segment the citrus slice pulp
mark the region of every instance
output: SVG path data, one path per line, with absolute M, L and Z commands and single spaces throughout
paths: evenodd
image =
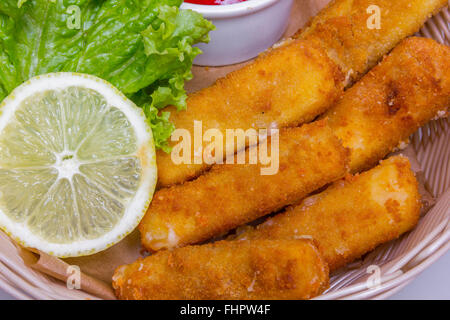
M 92 254 L 105 249 L 121 240 L 135 228 L 142 218 L 152 198 L 155 189 L 157 172 L 152 132 L 142 111 L 109 83 L 93 76 L 71 73 L 56 73 L 35 77 L 15 89 L 0 105 L 0 227 L 23 246 L 34 248 L 59 257 L 70 257 Z

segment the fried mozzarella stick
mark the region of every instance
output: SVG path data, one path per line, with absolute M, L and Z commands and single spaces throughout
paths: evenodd
M 430 17 L 448 4 L 448 0 L 336 0 L 331 3 L 309 22 L 306 28 L 298 32 L 297 37 L 319 45 L 325 49 L 328 54 L 337 64 L 347 77 L 347 84 L 359 80 L 361 76 L 378 63 L 382 56 L 387 53 L 403 39 L 417 32 L 425 22 Z
M 279 241 L 259 240 L 233 242 L 224 241 L 200 246 L 190 246 L 169 251 L 162 251 L 144 259 L 139 260 L 130 265 L 118 267 L 113 277 L 113 286 L 119 299 L 138 300 L 226 300 L 232 299 L 247 300 L 307 299 L 318 295 L 328 287 L 328 268 L 312 241 L 302 240 L 285 240 Z
M 450 49 L 432 40 L 417 38 L 411 38 L 403 42 L 381 63 L 352 88 L 347 91 L 342 99 L 327 115 L 333 130 L 351 151 L 351 169 L 354 173 L 371 167 L 388 154 L 419 127 L 437 115 L 444 115 L 450 103 L 450 74 L 445 71 L 450 69 Z M 280 209 L 291 201 L 285 196 L 294 190 L 306 190 L 295 184 L 307 181 L 296 172 L 289 176 L 290 172 L 281 170 L 285 166 L 280 159 L 280 174 L 270 177 L 260 177 L 258 166 L 248 165 L 244 174 L 236 167 L 217 168 L 199 179 L 177 187 L 160 190 L 156 195 L 140 227 L 144 246 L 151 250 L 195 243 L 218 235 L 251 220 Z M 289 168 L 300 168 L 306 172 L 306 177 L 313 177 L 320 162 L 297 166 L 292 160 L 286 162 Z M 288 148 L 305 138 L 288 137 L 280 140 L 280 147 Z M 308 193 L 295 193 L 296 200 L 300 200 L 299 196 Z M 278 199 L 276 195 L 277 189 L 281 192 Z
M 281 130 L 279 136 L 279 171 L 273 175 L 261 175 L 261 168 L 266 166 L 261 164 L 217 165 L 210 171 L 193 181 L 160 190 L 156 193 L 150 206 L 139 227 L 142 242 L 145 248 L 151 251 L 182 246 L 200 242 L 218 236 L 239 226 L 299 201 L 310 193 L 327 184 L 343 177 L 347 172 L 348 150 L 344 148 L 327 125 L 326 121 L 322 120 L 301 127 Z
M 300 36 L 303 40 L 292 40 L 264 54 L 254 62 L 240 70 L 231 73 L 212 86 L 190 96 L 187 102 L 187 111 L 177 112 L 173 107 L 166 109 L 171 111 L 171 119 L 177 128 L 186 129 L 194 138 L 194 121 L 201 121 L 203 132 L 212 128 L 219 129 L 225 138 L 225 129 L 251 129 L 293 127 L 310 121 L 330 107 L 342 92 L 344 86 L 353 80 L 357 80 L 398 43 L 402 39 L 417 32 L 426 19 L 446 4 L 447 0 L 338 0 L 329 5 L 324 11 L 311 21 L 310 26 Z M 209 144 L 201 140 L 198 146 L 192 145 L 188 163 L 174 164 L 171 155 L 162 151 L 157 152 L 159 187 L 169 186 L 195 178 L 210 166 L 201 160 L 202 150 Z M 368 28 L 369 15 L 366 10 L 377 5 L 381 12 L 381 29 Z M 237 142 L 226 140 L 224 146 L 224 155 L 243 149 L 248 142 L 244 141 Z M 196 163 L 196 155 L 200 154 L 200 163 Z M 177 140 L 170 145 L 177 145 Z
M 357 83 L 345 93 L 343 97 L 330 111 L 325 114 L 334 132 L 351 151 L 350 170 L 354 173 L 371 168 L 398 146 L 406 145 L 409 136 L 415 132 L 418 128 L 433 118 L 446 116 L 450 105 L 450 47 L 438 44 L 435 40 L 421 38 L 411 38 L 404 41 L 388 56 Z
M 384 161 L 378 166 L 362 174 L 336 182 L 321 193 L 306 198 L 300 205 L 290 208 L 285 212 L 269 219 L 255 229 L 251 228 L 240 235 L 237 239 L 249 240 L 260 239 L 288 239 L 311 238 L 315 240 L 331 271 L 335 270 L 360 257 L 380 244 L 394 239 L 413 228 L 417 223 L 420 213 L 420 197 L 416 180 L 407 158 L 397 156 Z
M 289 44 L 264 54 L 253 63 L 220 79 L 213 85 L 189 96 L 187 102 L 187 111 L 179 112 L 172 108 L 167 109 L 171 112 L 171 119 L 177 128 L 188 130 L 194 140 L 194 121 L 201 121 L 203 133 L 212 128 L 217 129 L 226 137 L 226 129 L 249 129 L 280 128 L 298 125 L 309 122 L 332 106 L 343 91 L 343 76 L 321 47 L 297 39 Z M 171 154 L 161 151 L 157 151 L 158 175 L 158 185 L 162 187 L 184 182 L 197 176 L 209 167 L 201 158 L 207 143 L 200 140 L 200 147 L 191 144 L 190 157 L 192 163 L 174 164 Z M 249 141 L 236 142 L 232 139 L 225 139 L 223 156 L 243 149 Z M 195 154 L 200 154 L 200 164 L 195 163 Z M 175 146 L 178 140 L 170 144 Z

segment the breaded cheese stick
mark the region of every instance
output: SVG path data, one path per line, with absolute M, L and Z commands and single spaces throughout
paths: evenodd
M 381 57 L 392 49 L 403 39 L 417 32 L 425 22 L 430 17 L 448 4 L 448 0 L 334 0 L 315 17 L 311 19 L 306 28 L 298 32 L 297 37 L 318 44 L 324 48 L 328 54 L 338 65 L 347 77 L 348 83 L 356 81 L 379 61 Z
M 187 102 L 187 111 L 178 112 L 173 108 L 167 108 L 171 113 L 171 119 L 177 128 L 188 130 L 194 140 L 194 121 L 201 121 L 203 133 L 212 128 L 217 129 L 226 137 L 226 129 L 242 129 L 281 128 L 298 125 L 309 122 L 332 106 L 343 91 L 343 76 L 321 47 L 297 39 L 289 44 L 264 54 L 251 64 L 220 79 L 213 85 L 189 96 Z M 190 157 L 192 163 L 175 165 L 170 154 L 162 151 L 157 151 L 158 175 L 158 185 L 162 187 L 179 183 L 196 177 L 209 166 L 201 158 L 202 164 L 195 164 L 195 154 L 203 154 L 193 142 Z M 249 143 L 226 139 L 224 146 L 224 155 L 243 149 Z M 200 141 L 200 148 L 206 148 L 207 143 Z M 176 146 L 178 140 L 170 144 Z
M 426 19 L 446 4 L 447 0 L 336 0 L 310 22 L 310 27 L 300 34 L 301 40 L 294 40 L 271 50 L 246 67 L 231 73 L 212 86 L 190 96 L 187 102 L 187 111 L 178 112 L 173 108 L 167 108 L 171 113 L 171 119 L 177 128 L 186 129 L 194 138 L 194 121 L 202 121 L 203 132 L 212 128 L 219 129 L 225 137 L 225 129 L 249 129 L 293 127 L 308 122 L 331 106 L 337 97 L 342 93 L 344 84 L 357 80 L 396 45 L 400 40 L 417 32 Z M 159 187 L 169 186 L 195 178 L 211 166 L 204 163 L 195 164 L 195 154 L 201 154 L 201 150 L 195 150 L 193 143 L 189 163 L 175 164 L 170 155 L 162 151 L 157 152 Z M 367 22 L 370 16 L 367 12 L 369 6 L 379 6 L 381 13 L 381 29 L 369 29 Z M 246 142 L 225 141 L 224 155 L 245 148 Z M 200 141 L 200 149 L 208 144 Z M 171 142 L 173 147 L 178 142 Z
M 347 172 L 348 150 L 342 147 L 341 143 L 333 134 L 326 122 L 323 120 L 299 127 L 281 130 L 279 134 L 279 171 L 273 175 L 261 175 L 262 164 L 224 165 L 217 165 L 210 171 L 193 181 L 160 190 L 156 193 L 146 214 L 139 226 L 142 242 L 145 248 L 151 251 L 188 245 L 201 242 L 220 235 L 241 225 L 280 209 L 301 199 L 321 187 L 344 176 Z
M 444 70 L 449 70 L 449 48 L 434 41 L 420 38 L 411 38 L 403 42 L 381 63 L 352 88 L 347 91 L 342 99 L 327 115 L 333 130 L 351 151 L 351 169 L 354 173 L 371 167 L 390 152 L 419 127 L 432 118 L 448 109 L 450 94 L 450 74 Z M 239 179 L 238 185 L 230 184 L 218 174 L 216 178 L 202 179 L 178 188 L 162 190 L 156 195 L 163 195 L 160 202 L 156 196 L 141 226 L 144 245 L 150 249 L 156 250 L 162 247 L 169 247 L 198 242 L 217 235 L 249 220 L 280 209 L 287 201 L 280 201 L 279 208 L 271 202 L 264 203 L 252 197 L 251 183 L 247 189 L 243 186 L 254 179 L 250 177 L 257 174 L 256 166 L 253 173 L 245 176 L 235 173 L 237 169 L 224 169 L 221 174 Z M 286 177 L 280 174 L 280 179 L 273 178 L 273 188 L 287 188 L 286 181 L 293 182 L 298 176 Z M 247 198 L 251 203 L 265 209 L 247 210 Z M 219 186 L 210 187 L 205 181 L 212 181 Z M 195 234 L 199 236 L 186 237 L 185 234 Z M 236 204 L 240 196 L 241 205 Z M 213 197 L 209 191 L 215 192 Z M 220 215 L 216 213 L 219 209 Z
M 335 270 L 360 257 L 380 244 L 394 239 L 413 228 L 417 223 L 420 213 L 420 197 L 416 180 L 407 158 L 397 156 L 384 161 L 377 167 L 359 175 L 336 182 L 321 193 L 306 198 L 300 205 L 289 208 L 286 212 L 277 215 L 255 228 L 250 228 L 236 238 L 241 240 L 270 239 L 287 239 L 310 238 L 314 239 L 329 266 L 331 271 Z
M 118 267 L 113 277 L 113 286 L 119 299 L 136 300 L 222 300 L 234 299 L 245 300 L 308 299 L 318 295 L 328 287 L 328 267 L 314 245 L 312 241 L 302 240 L 273 241 L 265 240 L 232 242 L 225 241 L 199 246 L 190 246 L 169 251 L 161 251 L 149 257 L 137 261 L 130 265 Z
M 411 38 L 404 41 L 388 56 L 357 83 L 347 91 L 341 100 L 325 114 L 329 121 L 330 125 L 336 134 L 351 151 L 350 169 L 354 173 L 371 168 L 379 161 L 398 146 L 406 145 L 409 136 L 415 132 L 418 128 L 433 118 L 446 115 L 450 104 L 450 47 L 438 44 L 435 40 L 421 38 Z

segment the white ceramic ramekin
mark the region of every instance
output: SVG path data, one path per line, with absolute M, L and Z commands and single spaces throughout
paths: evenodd
M 200 13 L 206 18 L 214 23 L 217 29 L 210 33 L 211 40 L 209 44 L 199 44 L 198 47 L 202 49 L 203 54 L 198 56 L 194 63 L 198 65 L 207 66 L 222 66 L 242 62 L 255 57 L 260 53 L 270 47 L 280 39 L 286 29 L 288 22 L 293 0 L 248 0 L 244 2 L 228 5 L 200 5 L 187 3 L 183 3 L 181 8 L 194 10 Z

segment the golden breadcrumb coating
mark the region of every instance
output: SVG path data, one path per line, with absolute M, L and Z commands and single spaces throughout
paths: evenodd
M 347 173 L 348 152 L 328 127 L 326 121 L 321 120 L 301 127 L 282 130 L 279 137 L 279 172 L 274 175 L 261 175 L 261 163 L 240 165 L 217 165 L 210 171 L 193 181 L 160 190 L 156 193 L 150 206 L 139 227 L 143 246 L 149 250 L 177 247 L 200 242 L 220 235 L 239 226 L 301 200 L 310 193 L 325 185 L 342 177 Z
M 332 106 L 343 90 L 341 83 L 344 78 L 335 65 L 327 56 L 322 49 L 304 41 L 296 40 L 287 45 L 271 51 L 263 55 L 250 65 L 229 74 L 224 78 L 219 80 L 213 85 L 189 96 L 187 102 L 187 111 L 178 112 L 173 108 L 166 109 L 171 112 L 171 119 L 176 127 L 188 130 L 193 138 L 194 134 L 194 121 L 202 121 L 203 132 L 213 128 L 220 130 L 225 138 L 227 129 L 243 129 L 280 128 L 299 125 L 312 120 Z M 169 153 L 158 151 L 157 155 L 159 186 L 161 187 L 183 182 L 197 176 L 203 171 L 210 166 L 206 164 L 194 164 L 194 143 L 191 152 L 192 164 L 174 164 Z M 234 141 L 225 141 L 224 154 L 241 150 L 245 147 L 245 143 L 238 145 L 234 149 Z M 205 141 L 203 148 L 208 145 Z M 178 143 L 173 141 L 172 146 Z
M 279 214 L 260 225 L 256 229 L 250 228 L 238 236 L 237 239 L 249 240 L 260 239 L 291 239 L 310 238 L 315 240 L 331 271 L 335 270 L 360 257 L 380 244 L 394 239 L 413 228 L 418 221 L 420 214 L 420 196 L 418 192 L 418 185 L 407 158 L 396 156 L 384 161 L 378 166 L 360 175 L 350 177 L 334 183 L 323 192 L 307 198 L 298 206 L 291 207 L 283 213 Z
M 138 300 L 202 300 L 211 299 L 220 300 L 236 299 L 245 300 L 308 299 L 318 295 L 328 287 L 328 267 L 312 242 L 305 240 L 284 240 L 278 241 L 262 240 L 250 241 L 229 242 L 225 241 L 199 246 L 190 246 L 169 251 L 161 251 L 149 257 L 137 261 L 130 265 L 118 267 L 113 277 L 113 286 L 119 299 Z
M 406 145 L 409 136 L 415 132 L 418 128 L 437 116 L 446 116 L 450 103 L 450 48 L 431 39 L 419 38 L 411 38 L 404 41 L 388 56 L 357 83 L 347 91 L 341 100 L 324 115 L 328 117 L 330 125 L 346 147 L 351 148 L 351 158 L 350 169 L 354 173 L 371 168 L 382 158 L 399 146 Z
M 411 38 L 401 43 L 393 52 L 351 89 L 347 91 L 340 102 L 324 115 L 330 120 L 330 126 L 346 147 L 350 148 L 350 168 L 353 173 L 370 168 L 395 148 L 419 127 L 437 115 L 446 113 L 450 102 L 450 74 L 445 71 L 450 69 L 450 49 L 432 40 L 420 38 Z M 144 246 L 154 250 L 204 241 L 261 216 L 280 209 L 291 201 L 284 190 L 294 186 L 293 181 L 304 181 L 298 179 L 297 175 L 286 172 L 270 178 L 259 177 L 268 183 L 257 182 L 255 176 L 259 176 L 259 167 L 250 164 L 243 175 L 240 168 L 217 168 L 204 177 L 181 186 L 159 191 L 141 225 Z M 290 138 L 286 134 L 292 128 L 284 132 L 285 139 L 281 139 L 280 146 L 296 145 L 297 138 Z M 267 190 L 273 191 L 263 202 L 253 190 Z M 299 167 L 299 163 L 289 166 L 295 168 Z M 300 164 L 301 168 L 306 169 L 306 164 Z M 280 195 L 276 196 L 276 190 L 280 190 Z M 302 194 L 296 192 L 297 199 Z M 258 189 L 255 185 L 263 187 Z
M 312 18 L 306 28 L 298 32 L 297 37 L 321 45 L 347 76 L 348 83 L 356 81 L 379 61 L 383 55 L 387 53 L 403 39 L 416 33 L 430 17 L 448 4 L 447 0 L 338 0 L 332 2 L 316 16 Z M 376 12 L 379 7 L 380 18 L 378 27 L 372 18 Z
M 447 4 L 445 0 L 339 0 L 333 2 L 313 19 L 305 30 L 297 35 L 301 40 L 291 40 L 270 50 L 248 66 L 231 73 L 212 86 L 189 96 L 187 111 L 178 112 L 170 106 L 166 111 L 171 111 L 171 119 L 176 127 L 188 130 L 193 138 L 194 120 L 203 122 L 203 131 L 213 128 L 219 129 L 225 135 L 225 129 L 273 128 L 292 127 L 308 122 L 331 106 L 343 91 L 343 86 L 358 80 L 400 41 L 418 31 L 427 18 Z M 160 150 L 157 154 L 159 188 L 183 182 L 195 178 L 211 166 L 206 164 L 174 164 L 170 155 Z M 370 14 L 366 10 L 374 4 L 381 9 L 381 29 L 369 29 L 367 24 Z M 236 150 L 227 140 L 224 154 Z M 244 147 L 246 143 L 237 145 L 238 150 Z M 194 157 L 194 149 L 190 156 Z

